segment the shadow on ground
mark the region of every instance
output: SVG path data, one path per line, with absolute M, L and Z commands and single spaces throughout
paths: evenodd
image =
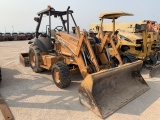
M 80 84 L 80 80 L 82 80 L 82 77 L 78 75 L 79 76 L 73 76 L 73 80 L 70 86 L 64 90 L 57 88 L 53 82 L 47 78 L 41 76 L 35 75 L 33 75 L 23 74 L 18 71 L 14 69 L 4 68 L 2 68 L 2 81 L 0 90 L 2 95 L 3 96 L 10 107 L 30 108 L 50 109 L 72 110 L 79 111 L 83 111 L 87 110 L 80 104 L 78 96 L 78 88 Z M 46 71 L 46 73 L 48 72 L 48 75 L 50 72 Z
M 9 107 L 30 108 L 48 109 L 61 110 L 67 110 L 80 111 L 84 112 L 89 110 L 80 104 L 78 96 L 78 88 L 83 78 L 79 75 L 75 75 L 73 76 L 71 85 L 67 88 L 62 90 L 62 89 L 57 88 L 53 81 L 52 81 L 45 77 L 37 74 L 33 75 L 27 74 L 23 74 L 17 70 L 8 68 L 2 68 L 2 78 L 1 89 L 0 87 L 1 94 L 6 101 L 9 106 Z M 160 82 L 158 81 L 147 81 L 147 82 L 151 89 L 139 97 L 134 100 L 118 111 L 116 112 L 119 113 L 133 115 L 139 115 L 141 114 L 160 97 L 159 90 L 160 92 Z M 44 71 L 46 72 L 40 74 L 50 74 L 50 71 Z
M 148 85 L 150 86 L 150 90 L 146 92 L 134 100 L 118 111 L 116 112 L 124 114 L 135 115 L 139 116 L 140 115 L 150 106 L 156 101 L 160 98 L 160 93 L 159 95 L 160 87 L 160 81 L 147 81 Z

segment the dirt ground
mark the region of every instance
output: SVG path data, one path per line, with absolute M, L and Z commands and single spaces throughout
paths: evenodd
M 80 104 L 78 97 L 78 87 L 81 83 L 82 77 L 78 75 L 72 77 L 72 81 L 71 85 L 67 88 L 63 90 L 57 88 L 55 84 L 53 83 L 50 71 L 46 71 L 40 74 L 34 73 L 30 67 L 23 67 L 19 62 L 19 52 L 28 52 L 29 45 L 26 43 L 29 41 L 8 41 L 6 42 L 0 42 L 0 64 L 2 68 L 2 82 L 0 86 L 0 92 L 2 96 L 6 101 L 10 108 L 16 120 L 101 120 L 100 118 Z M 122 108 L 107 118 L 107 120 L 160 120 L 160 75 L 153 78 L 148 78 L 148 70 L 142 68 L 142 74 L 147 82 L 151 89 Z M 4 118 L 3 117 L 0 112 L 0 120 Z

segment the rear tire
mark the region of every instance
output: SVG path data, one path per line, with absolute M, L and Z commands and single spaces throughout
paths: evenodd
M 147 57 L 149 58 L 144 61 L 144 66 L 149 69 L 151 69 L 155 64 L 156 66 L 157 61 L 156 56 L 152 55 L 151 55 Z
M 155 65 L 157 63 L 157 59 L 155 55 L 150 55 L 149 58 L 150 56 L 150 61 L 152 65 Z
M 160 62 L 160 52 L 158 51 L 156 57 L 158 62 L 159 60 Z
M 39 48 L 38 47 L 38 46 L 31 44 L 30 48 L 29 49 L 29 61 L 30 65 L 34 72 L 36 72 L 36 73 L 44 71 L 44 70 L 41 66 L 40 68 L 41 61 L 40 54 L 41 52 Z
M 134 62 L 138 60 L 134 55 L 128 52 L 124 52 L 126 53 L 123 53 L 121 57 L 123 62 L 123 64 Z
M 70 85 L 71 81 L 71 76 L 69 68 L 65 63 L 61 62 L 56 62 L 52 67 L 51 72 L 53 80 L 57 87 L 62 88 L 60 89 L 68 87 Z

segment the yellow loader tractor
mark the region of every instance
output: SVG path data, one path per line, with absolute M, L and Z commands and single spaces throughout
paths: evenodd
M 112 69 L 111 64 L 106 55 L 105 49 L 104 45 L 100 44 L 96 44 L 92 38 L 88 37 L 88 34 L 84 29 L 81 33 L 72 15 L 73 11 L 69 9 L 70 7 L 65 11 L 57 11 L 53 8 L 50 7 L 38 13 L 39 17 L 35 18 L 38 23 L 36 30 L 36 37 L 28 43 L 31 43 L 28 54 L 29 58 L 28 60 L 25 53 L 25 57 L 20 57 L 20 59 L 25 58 L 21 61 L 29 60 L 30 65 L 34 72 L 41 72 L 46 69 L 51 71 L 51 72 L 55 85 L 60 88 L 64 88 L 69 86 L 71 82 L 71 75 L 76 73 L 80 73 L 84 79 L 81 84 L 79 88 L 79 99 L 81 103 L 102 118 L 104 118 L 110 115 L 128 103 L 148 90 L 149 90 L 149 87 L 141 75 L 140 72 L 143 62 L 140 60 L 132 63 L 128 63 L 123 65 L 121 58 L 114 44 L 112 43 L 114 51 L 116 51 L 115 55 L 121 64 L 117 67 L 113 68 Z M 39 30 L 43 16 L 44 15 L 49 17 L 49 23 L 46 28 L 46 33 L 39 35 Z M 51 18 L 52 16 L 60 18 L 62 22 L 62 26 L 56 26 L 53 31 L 51 28 Z M 105 40 L 112 41 L 111 35 L 105 35 Z M 71 18 L 73 22 L 72 33 L 70 30 L 70 23 L 69 18 Z M 66 17 L 66 19 L 63 18 Z
M 129 16 L 133 15 L 133 14 L 121 12 L 106 12 L 108 13 L 103 13 L 99 15 L 100 21 L 100 23 L 98 27 L 97 25 L 98 32 L 97 36 L 100 40 L 101 44 L 107 43 L 105 45 L 105 46 L 108 45 L 108 49 L 106 49 L 107 53 L 110 53 L 106 55 L 109 59 L 111 63 L 111 60 L 114 65 L 112 66 L 116 66 L 120 65 L 119 60 L 114 56 L 116 55 L 114 49 L 112 45 L 111 47 L 111 42 L 109 41 L 105 42 L 105 36 L 106 34 L 110 34 L 112 36 L 112 40 L 116 46 L 115 49 L 117 49 L 121 56 L 123 64 L 137 61 L 137 59 L 134 55 L 127 51 L 123 52 L 121 50 L 121 45 L 124 44 L 128 44 L 128 41 L 119 41 L 118 34 L 119 31 L 115 31 L 115 19 L 116 19 L 122 16 Z M 113 30 L 107 31 L 102 30 L 104 29 L 103 24 L 105 19 L 112 19 L 113 24 L 112 29 Z
M 154 39 L 154 33 L 150 31 L 147 31 L 147 24 L 136 25 L 135 30 L 135 31 L 140 32 L 141 32 L 141 34 L 133 33 L 118 29 L 119 30 L 115 30 L 116 26 L 115 19 L 116 19 L 123 16 L 132 16 L 133 14 L 126 13 L 122 12 L 111 12 L 109 13 L 104 13 L 99 15 L 100 20 L 100 24 L 97 24 L 97 26 L 93 27 L 92 31 L 94 28 L 98 30 L 95 31 L 98 31 L 98 38 L 100 38 L 103 43 L 104 32 L 105 33 L 109 33 L 113 35 L 113 38 L 116 45 L 116 47 L 122 58 L 124 64 L 125 63 L 136 61 L 136 57 L 137 58 L 144 61 L 144 65 L 152 69 L 150 72 L 150 77 L 151 75 L 152 77 L 156 70 L 157 71 L 157 73 L 160 66 L 158 63 L 157 65 L 157 60 L 160 60 L 160 54 L 159 52 L 160 48 L 159 41 L 158 39 Z M 105 19 L 112 19 L 112 30 L 110 30 L 106 31 L 106 29 L 103 24 Z M 110 47 L 109 50 L 109 52 L 111 56 L 111 58 L 114 58 L 114 53 L 112 47 Z M 116 61 L 113 62 L 116 63 Z M 112 59 L 115 60 L 117 59 Z

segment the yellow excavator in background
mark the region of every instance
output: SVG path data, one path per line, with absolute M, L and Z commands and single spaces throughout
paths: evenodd
M 50 70 L 53 78 L 53 80 L 57 87 L 62 88 L 68 87 L 71 82 L 71 75 L 76 73 L 80 73 L 84 79 L 81 84 L 79 88 L 79 99 L 81 103 L 102 118 L 104 118 L 110 115 L 128 103 L 148 90 L 149 90 L 149 87 L 141 75 L 140 72 L 143 61 L 139 60 L 132 63 L 123 64 L 121 57 L 118 52 L 115 48 L 114 42 L 112 42 L 112 35 L 108 34 L 105 35 L 105 41 L 111 41 L 111 45 L 113 49 L 115 56 L 120 63 L 118 67 L 112 68 L 112 62 L 109 61 L 106 54 L 106 42 L 97 44 L 95 43 L 94 39 L 88 37 L 88 34 L 84 29 L 81 33 L 72 15 L 73 11 L 69 8 L 65 11 L 56 11 L 54 8 L 50 7 L 38 13 L 38 17 L 35 18 L 35 20 L 38 24 L 36 30 L 36 37 L 28 43 L 31 44 L 29 49 L 29 53 L 20 54 L 20 59 L 21 63 L 29 60 L 30 65 L 34 72 L 41 72 L 45 70 L 45 69 Z M 46 28 L 46 33 L 40 34 L 39 36 L 39 30 L 43 16 L 43 15 L 47 15 L 49 18 L 49 23 Z M 62 20 L 62 26 L 56 26 L 53 31 L 51 28 L 51 16 L 58 17 Z M 72 27 L 72 31 L 71 33 L 69 23 L 69 18 L 73 20 L 74 27 Z M 65 21 L 64 16 L 66 16 L 66 20 Z

